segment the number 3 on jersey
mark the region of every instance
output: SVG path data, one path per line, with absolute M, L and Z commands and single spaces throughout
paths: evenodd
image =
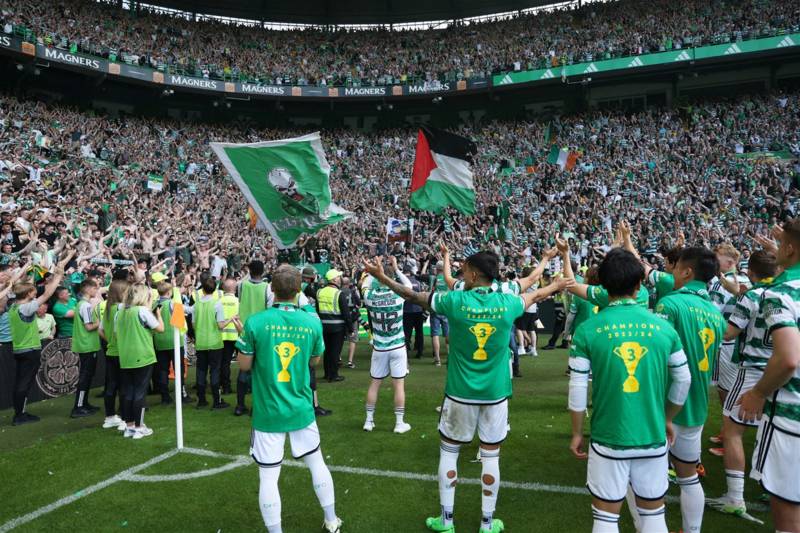
M 278 382 L 291 382 L 291 376 L 287 369 L 292 359 L 300 352 L 300 348 L 291 342 L 282 342 L 274 348 L 274 349 L 279 358 L 282 370 L 278 374 L 277 378 Z
M 495 333 L 496 328 L 486 323 L 478 323 L 468 329 L 475 337 L 478 348 L 473 354 L 473 359 L 482 361 L 487 360 L 488 355 L 485 349 L 486 344 L 491 336 Z

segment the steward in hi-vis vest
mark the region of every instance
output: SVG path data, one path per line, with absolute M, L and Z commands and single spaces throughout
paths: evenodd
M 258 260 L 252 260 L 248 266 L 249 278 L 242 280 L 238 285 L 239 308 L 239 321 L 243 326 L 249 318 L 268 308 L 271 303 L 272 295 L 269 283 L 264 280 L 264 263 Z M 251 375 L 249 371 L 240 370 L 237 379 L 237 404 L 233 414 L 237 417 L 247 413 L 245 399 L 251 385 Z
M 223 349 L 221 368 L 221 386 L 223 395 L 232 393 L 231 386 L 231 365 L 235 350 L 235 344 L 239 337 L 239 333 L 233 318 L 239 318 L 240 308 L 240 302 L 235 293 L 237 288 L 235 280 L 231 279 L 226 279 L 223 283 L 223 292 L 220 302 L 222 306 L 225 325 L 222 331 Z
M 325 344 L 324 365 L 325 374 L 324 378 L 330 382 L 343 381 L 345 377 L 338 375 L 338 367 L 341 351 L 346 334 L 352 330 L 352 319 L 347 299 L 341 290 L 341 282 L 343 273 L 332 268 L 325 275 L 328 284 L 316 292 L 316 305 L 317 313 L 323 326 L 323 332 Z

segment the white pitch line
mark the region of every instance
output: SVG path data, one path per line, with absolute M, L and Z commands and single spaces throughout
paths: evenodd
M 193 448 L 185 448 L 180 451 L 175 449 L 157 456 L 141 464 L 125 470 L 114 476 L 20 517 L 11 520 L 0 526 L 0 533 L 6 533 L 13 529 L 120 481 L 147 482 L 179 481 L 204 477 L 231 470 L 251 464 L 249 456 L 225 454 L 209 450 Z M 189 473 L 153 476 L 137 475 L 138 472 L 174 456 L 181 452 L 201 456 L 229 459 L 231 462 L 220 467 Z M 330 471 L 347 474 L 431 482 L 438 482 L 438 477 L 430 474 L 333 465 L 328 465 Z M 528 482 L 501 481 L 501 488 L 575 495 L 589 495 L 587 489 L 580 487 Z M 291 467 L 306 468 L 305 462 L 293 460 L 284 460 L 283 465 Z M 747 503 L 748 508 L 760 512 L 766 512 L 768 508 L 758 503 Z M 480 485 L 480 480 L 472 478 L 459 478 L 459 484 Z M 667 501 L 671 503 L 679 502 L 679 497 L 667 496 Z
M 328 465 L 330 471 L 340 473 L 408 480 L 438 482 L 438 477 L 434 475 L 400 471 L 393 471 L 356 467 Z M 504 488 L 565 494 L 588 495 L 586 488 L 578 487 L 548 484 L 533 482 L 523 482 L 501 481 L 500 486 Z M 481 480 L 473 478 L 462 478 L 458 477 L 458 485 L 481 485 Z M 283 461 L 283 465 L 294 467 L 305 467 L 305 463 L 293 460 Z
M 30 513 L 11 520 L 0 526 L 0 533 L 5 533 L 15 528 L 32 521 L 46 514 L 105 488 L 117 482 L 125 480 L 130 476 L 140 471 L 169 458 L 177 454 L 179 450 L 171 450 L 153 458 L 139 465 L 127 469 L 112 477 L 83 489 L 78 491 L 71 495 L 60 499 L 48 505 L 42 507 Z
M 195 479 L 214 475 L 252 464 L 250 458 L 246 456 L 239 456 L 238 458 L 234 458 L 230 463 L 214 468 L 194 472 L 163 475 L 130 475 L 125 478 L 126 481 L 137 482 L 158 482 L 181 481 Z
M 433 475 L 411 472 L 384 470 L 358 467 L 327 465 L 331 472 L 418 481 L 438 482 L 438 477 Z M 554 484 L 546 484 L 535 482 L 501 481 L 500 486 L 502 488 L 561 494 L 584 495 L 590 495 L 586 487 L 567 486 Z M 222 458 L 245 460 L 249 462 L 250 457 L 242 455 L 229 455 L 202 449 L 186 448 L 185 452 Z M 758 503 L 747 503 L 747 508 L 759 512 L 767 512 L 770 508 Z M 481 485 L 481 480 L 473 478 L 459 478 L 458 483 L 464 485 Z M 305 462 L 293 460 L 284 460 L 282 464 L 286 466 L 305 468 Z M 669 503 L 680 503 L 680 497 L 667 494 L 666 499 Z

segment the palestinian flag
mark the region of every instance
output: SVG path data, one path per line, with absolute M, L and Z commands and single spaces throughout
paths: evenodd
M 475 214 L 475 197 L 471 164 L 477 151 L 475 143 L 463 137 L 444 131 L 424 126 L 419 132 L 410 191 L 410 206 L 414 209 L 439 213 L 443 208 L 452 207 L 464 214 Z

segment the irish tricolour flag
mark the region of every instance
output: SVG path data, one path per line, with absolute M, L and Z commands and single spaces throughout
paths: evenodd
M 568 147 L 560 147 L 554 144 L 552 147 L 547 159 L 548 163 L 559 166 L 561 170 L 572 170 L 577 162 L 578 157 L 580 157 L 580 153 L 575 151 L 570 151 Z
M 475 214 L 475 197 L 471 164 L 477 149 L 475 143 L 470 140 L 448 132 L 424 126 L 419 132 L 410 191 L 410 206 L 415 209 L 439 213 L 443 208 L 452 207 L 465 214 Z

